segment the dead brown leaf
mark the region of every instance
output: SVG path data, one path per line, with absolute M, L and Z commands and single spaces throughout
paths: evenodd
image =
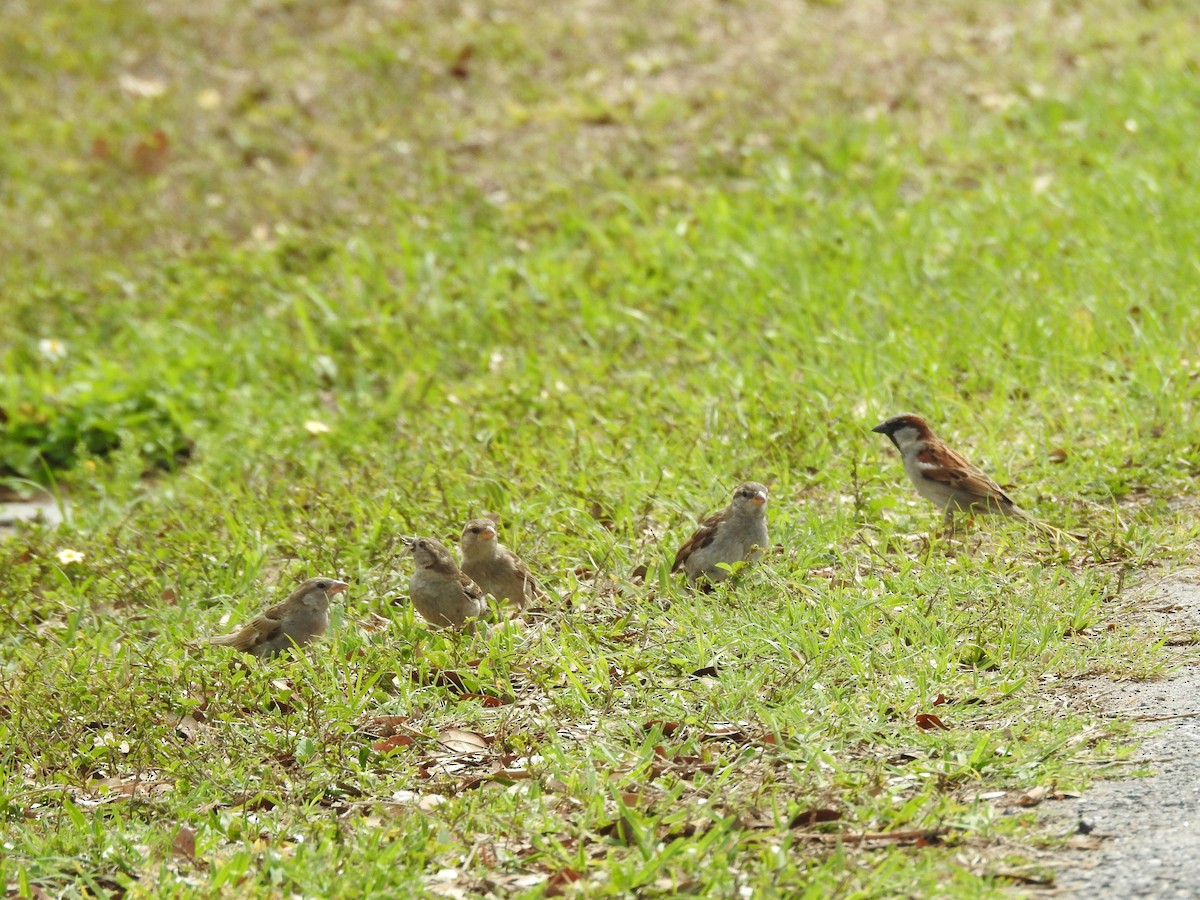
M 930 846 L 940 843 L 942 836 L 949 831 L 946 827 L 928 830 L 922 829 L 905 830 L 892 832 L 838 833 L 812 832 L 801 832 L 795 835 L 795 839 L 830 844 L 842 843 L 855 845 L 880 843 L 889 844 L 911 844 L 918 847 Z
M 454 755 L 476 753 L 487 750 L 490 740 L 479 734 L 452 727 L 441 729 L 437 739 L 439 744 Z
M 273 809 L 277 804 L 275 799 L 262 792 L 244 791 L 231 796 L 225 806 L 232 807 L 237 807 L 250 812 Z
M 58 895 L 49 893 L 39 884 L 35 882 L 30 882 L 28 895 L 29 900 L 49 900 Z M 6 898 L 17 898 L 27 896 L 20 893 L 15 887 L 6 891 Z
M 669 771 L 686 780 L 690 780 L 697 773 L 713 774 L 716 770 L 718 764 L 696 755 L 670 752 L 660 745 L 656 747 L 654 751 L 656 756 L 664 761 L 669 765 L 653 769 L 654 777 L 658 777 L 664 771 Z
M 793 817 L 789 823 L 789 828 L 809 828 L 819 824 L 836 821 L 842 819 L 842 814 L 839 810 L 831 808 L 813 808 L 802 812 Z
M 165 132 L 159 129 L 137 143 L 131 150 L 131 163 L 135 171 L 144 175 L 152 175 L 160 173 L 165 167 L 169 153 L 170 142 Z
M 181 717 L 174 724 L 175 730 L 186 740 L 191 741 L 196 739 L 203 729 L 202 723 L 205 718 L 202 712 L 197 711 L 193 714 L 189 714 Z
M 470 76 L 468 64 L 474 54 L 474 49 L 473 45 L 467 44 L 460 49 L 456 57 L 454 62 L 449 69 L 449 73 L 454 77 L 461 80 L 465 80 Z
M 1037 786 L 1021 794 L 1017 799 L 1017 804 L 1023 807 L 1030 807 L 1038 805 L 1046 798 L 1049 793 L 1049 788 L 1045 786 Z
M 739 726 L 729 723 L 717 723 L 710 727 L 702 736 L 702 740 L 725 740 L 737 742 L 746 742 L 748 738 L 744 730 Z
M 511 784 L 519 781 L 532 779 L 532 775 L 528 770 L 505 768 L 501 767 L 485 775 L 471 776 L 464 778 L 460 783 L 460 789 L 465 790 L 476 788 L 488 783 Z
M 360 730 L 365 733 L 381 738 L 390 736 L 401 732 L 414 733 L 414 730 L 408 727 L 407 723 L 411 721 L 409 716 L 392 715 L 372 716 Z
M 593 501 L 589 506 L 589 513 L 591 517 L 606 529 L 611 530 L 615 528 L 615 520 L 610 512 L 609 512 L 597 501 Z
M 480 864 L 489 869 L 495 869 L 498 865 L 498 860 L 494 845 L 489 841 L 482 841 L 476 845 L 475 851 L 475 855 Z
M 544 896 L 549 897 L 555 897 L 562 896 L 565 892 L 565 888 L 581 879 L 582 875 L 578 871 L 568 868 L 562 868 L 551 874 L 547 881 Z
M 926 713 L 920 713 L 915 716 L 915 721 L 918 727 L 924 730 L 936 729 L 946 730 L 950 730 L 950 726 L 946 725 L 937 715 Z
M 490 708 L 495 708 L 511 704 L 514 700 L 511 698 L 505 698 L 479 693 L 464 693 L 459 695 L 458 700 L 462 701 L 469 700 L 475 700 L 485 707 Z
M 196 840 L 196 830 L 186 825 L 181 825 L 178 830 L 172 844 L 172 849 L 175 854 L 191 860 L 195 860 Z
M 404 734 L 394 734 L 386 738 L 376 741 L 371 744 L 372 750 L 382 754 L 389 753 L 399 748 L 413 745 L 415 742 L 413 738 Z
M 597 829 L 597 834 L 606 837 L 612 838 L 621 843 L 631 845 L 638 843 L 639 837 L 639 829 L 630 817 L 623 814 L 613 821 Z

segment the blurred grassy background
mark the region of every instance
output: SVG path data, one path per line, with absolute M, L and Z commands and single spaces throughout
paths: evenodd
M 1032 822 L 973 799 L 982 789 L 1085 782 L 1087 751 L 1111 758 L 1116 725 L 1080 747 L 1068 742 L 1087 724 L 1037 686 L 1087 671 L 1156 672 L 1155 648 L 1120 624 L 1125 573 L 1193 555 L 1197 424 L 1197 12 L 1180 3 L 648 2 L 597 4 L 358 2 L 144 3 L 10 2 L 0 23 L 0 305 L 4 310 L 0 464 L 13 485 L 52 479 L 76 505 L 69 528 L 26 527 L 0 548 L 2 712 L 6 883 L 15 890 L 144 892 L 170 875 L 179 894 L 426 890 L 533 894 L 575 882 L 591 893 L 988 894 L 1014 879 L 1049 877 L 1006 842 Z M 410 569 L 396 536 L 417 531 L 448 537 L 482 509 L 500 513 L 502 533 L 572 606 L 543 625 L 466 642 L 427 633 L 396 603 Z M 1091 538 L 1073 551 L 1039 545 L 1012 524 L 978 522 L 960 555 L 926 538 L 939 516 L 911 494 L 898 461 L 869 427 L 904 408 L 918 411 L 1040 516 Z M 187 644 L 318 572 L 356 580 L 331 636 L 300 663 L 242 672 Z M 770 481 L 775 557 L 736 593 L 693 598 L 665 578 L 678 542 L 746 476 Z M 438 734 L 453 726 L 488 736 L 496 765 L 531 767 L 505 791 L 475 791 L 430 772 Z M 945 847 L 829 851 L 792 823 L 805 810 L 833 806 L 849 832 L 950 828 Z M 420 749 L 381 756 L 365 731 L 379 714 L 407 715 Z M 475 710 L 451 686 L 465 682 L 505 703 Z M 937 700 L 951 732 L 913 726 Z M 126 804 L 140 778 L 171 788 Z M 412 791 L 449 798 L 441 807 L 394 800 Z M 180 825 L 197 832 L 192 854 L 172 844 Z M 260 784 L 271 805 L 233 801 Z

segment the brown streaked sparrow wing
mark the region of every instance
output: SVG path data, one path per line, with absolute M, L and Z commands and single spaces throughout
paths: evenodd
M 461 534 L 462 570 L 486 592 L 500 600 L 513 603 L 520 611 L 531 596 L 540 598 L 545 596 L 528 566 L 516 553 L 498 542 L 495 522 L 487 517 L 468 521 Z
M 529 566 L 518 556 L 510 550 L 505 550 L 511 558 L 517 576 L 521 581 L 523 592 L 527 598 L 545 598 L 546 594 L 533 574 Z
M 1019 509 L 998 484 L 963 456 L 940 441 L 927 442 L 925 447 L 916 452 L 915 457 L 922 475 L 928 480 L 940 483 L 953 492 L 997 507 L 997 511 L 1004 511 L 1008 508 Z
M 477 601 L 482 600 L 485 596 L 485 592 L 468 576 L 460 571 L 458 574 L 458 580 L 464 594 L 468 599 Z
M 230 634 L 210 638 L 208 643 L 219 646 L 227 646 L 243 652 L 254 653 L 255 649 L 269 642 L 275 642 L 283 633 L 283 623 L 280 618 L 264 613 L 238 630 Z
M 768 547 L 768 538 L 765 512 L 768 500 L 768 489 L 760 482 L 745 482 L 735 489 L 730 503 L 724 510 L 706 519 L 678 552 L 671 571 L 684 570 L 691 581 L 703 580 L 712 583 L 724 581 L 729 573 L 727 566 L 740 562 L 749 564 L 759 561 Z
M 727 509 L 709 517 L 701 522 L 698 528 L 684 543 L 678 550 L 672 565 L 671 572 L 676 573 L 683 569 L 687 561 L 694 553 L 711 545 L 716 538 L 719 529 L 729 513 Z
M 319 577 L 306 580 L 284 600 L 270 607 L 245 626 L 232 634 L 211 638 L 209 642 L 221 646 L 227 646 L 261 657 L 273 656 L 293 645 L 301 646 L 321 636 L 327 630 L 329 597 L 343 591 L 348 587 L 347 583 L 331 578 Z
M 461 571 L 450 552 L 443 544 L 432 538 L 418 537 L 409 542 L 417 566 L 409 582 L 409 595 L 418 613 L 433 625 L 461 628 L 470 620 L 482 616 L 486 610 L 485 593 L 468 575 Z
M 923 418 L 912 414 L 900 414 L 871 429 L 888 437 L 900 453 L 907 473 L 920 494 L 943 509 L 947 525 L 952 524 L 954 512 L 959 510 L 1001 514 L 1023 519 L 1049 535 L 1068 534 L 1039 520 L 1018 506 L 999 484 L 936 436 Z

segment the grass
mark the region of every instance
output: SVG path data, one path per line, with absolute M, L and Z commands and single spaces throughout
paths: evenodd
M 1081 786 L 1126 745 L 1123 726 L 1063 713 L 1053 683 L 1091 671 L 1150 677 L 1162 670 L 1155 646 L 1120 625 L 1129 573 L 1191 559 L 1197 528 L 1186 504 L 1198 466 L 1195 192 L 1194 14 L 1186 4 L 1062 4 L 892 4 L 883 16 L 850 0 L 840 4 L 632 4 L 621 17 L 579 4 L 564 15 L 522 2 L 490 7 L 293 4 L 17 4 L 0 24 L 5 206 L 1 227 L 5 421 L 45 422 L 84 409 L 121 442 L 64 453 L 70 468 L 29 473 L 70 495 L 74 518 L 58 531 L 27 525 L 0 546 L 1 876 L 17 895 L 517 895 L 988 896 L 1049 875 L 1021 849 L 1035 821 L 979 794 Z M 557 600 L 528 623 L 466 637 L 429 632 L 403 600 L 410 564 L 397 538 L 416 532 L 448 537 L 483 509 L 500 514 L 502 538 L 533 562 Z M 950 547 L 873 424 L 905 408 L 919 411 L 1042 518 L 1090 537 L 1078 547 L 1052 547 L 1012 523 L 981 520 Z M 770 482 L 773 556 L 729 590 L 693 595 L 667 575 L 671 555 L 696 522 L 747 477 Z M 198 643 L 315 573 L 352 580 L 326 640 L 294 658 L 250 666 Z M 141 396 L 191 441 L 185 455 L 125 402 Z

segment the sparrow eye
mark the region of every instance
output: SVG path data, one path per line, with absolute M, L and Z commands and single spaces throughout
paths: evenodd
M 327 590 L 331 585 L 329 581 L 322 580 L 317 583 L 317 587 L 322 590 Z

